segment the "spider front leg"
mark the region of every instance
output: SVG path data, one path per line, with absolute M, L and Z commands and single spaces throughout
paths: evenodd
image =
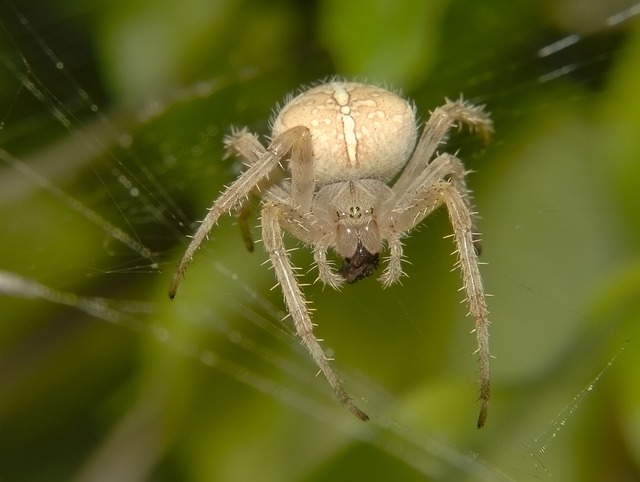
M 480 377 L 480 395 L 481 407 L 477 423 L 478 428 L 483 427 L 487 417 L 490 398 L 490 356 L 488 324 L 489 326 L 488 311 L 479 266 L 478 256 L 476 250 L 476 239 L 474 239 L 473 219 L 463 198 L 460 194 L 452 185 L 444 183 L 439 187 L 434 187 L 446 205 L 454 232 L 463 280 L 463 285 L 466 292 L 469 312 L 473 317 L 476 325 L 475 331 L 476 335 Z
M 484 426 L 487 416 L 490 397 L 490 358 L 488 324 L 489 326 L 488 313 L 479 266 L 478 257 L 475 246 L 473 222 L 472 216 L 465 198 L 466 192 L 460 192 L 452 182 L 446 181 L 440 181 L 433 184 L 424 186 L 422 191 L 411 204 L 402 211 L 398 211 L 394 227 L 398 233 L 410 231 L 426 217 L 439 207 L 445 204 L 453 228 L 458 260 L 457 266 L 461 268 L 463 283 L 470 314 L 474 317 L 480 378 L 480 397 L 481 407 L 477 424 L 478 428 Z
M 462 197 L 467 208 L 471 215 L 472 220 L 474 243 L 476 254 L 480 254 L 480 240 L 476 228 L 476 218 L 472 206 L 471 194 L 466 185 L 466 176 L 467 172 L 459 159 L 449 154 L 445 153 L 433 160 L 413 181 L 398 198 L 393 200 L 396 204 L 384 206 L 387 214 L 383 214 L 382 219 L 389 218 L 390 222 L 384 230 L 384 236 L 388 244 L 390 254 L 387 267 L 378 279 L 385 288 L 397 282 L 403 274 L 401 266 L 403 253 L 401 238 L 405 224 L 407 217 L 406 212 L 415 212 L 415 207 L 422 195 L 426 186 L 432 185 L 447 178 Z M 421 211 L 417 214 L 421 220 L 427 217 L 438 205 L 433 205 L 429 211 Z M 396 224 L 396 219 L 400 219 L 400 224 Z
M 319 280 L 335 289 L 339 289 L 345 279 L 334 271 L 331 264 L 327 259 L 327 252 L 332 240 L 317 234 L 317 230 L 309 229 L 310 222 L 298 218 L 301 213 L 309 214 L 313 193 L 314 186 L 313 179 L 312 152 L 310 148 L 298 150 L 297 157 L 292 158 L 290 190 L 292 201 L 286 193 L 279 185 L 271 186 L 263 192 L 264 199 L 278 203 L 283 207 L 285 202 L 300 206 L 296 214 L 291 213 L 285 217 L 284 227 L 290 233 L 307 244 L 314 246 L 314 258 L 319 274 Z M 246 129 L 233 131 L 225 140 L 228 155 L 236 154 L 250 166 L 256 163 L 266 151 L 257 138 Z M 245 244 L 250 246 L 246 239 L 250 239 L 246 222 L 248 201 L 239 212 L 238 219 Z
M 179 284 L 189 263 L 200 246 L 221 215 L 229 212 L 239 205 L 269 174 L 274 168 L 279 163 L 290 153 L 293 159 L 310 150 L 310 135 L 307 127 L 294 127 L 284 132 L 275 138 L 269 146 L 251 166 L 239 176 L 237 180 L 228 187 L 224 191 L 213 204 L 192 239 L 173 275 L 169 289 L 169 298 L 174 299 Z M 312 192 L 307 195 L 311 198 Z
M 394 210 L 399 211 L 403 211 L 415 203 L 415 199 L 420 196 L 425 186 L 431 185 L 441 180 L 448 179 L 462 197 L 468 210 L 471 214 L 473 227 L 474 245 L 477 254 L 481 254 L 481 240 L 476 228 L 476 213 L 473 208 L 472 196 L 472 192 L 467 188 L 466 177 L 468 173 L 460 159 L 447 153 L 443 153 L 428 164 L 421 174 L 415 178 L 413 182 L 401 195 Z
M 224 142 L 226 152 L 225 158 L 236 156 L 243 164 L 249 168 L 267 154 L 267 149 L 261 144 L 257 136 L 251 133 L 245 128 L 242 129 L 232 129 L 232 133 L 225 137 Z M 265 180 L 254 189 L 256 195 L 273 201 L 282 203 L 287 202 L 290 195 L 289 191 L 284 188 L 270 179 L 270 174 Z M 244 200 L 238 213 L 238 217 L 246 215 L 244 214 L 245 206 L 249 200 Z M 243 230 L 248 229 L 241 226 L 241 233 L 244 239 Z M 245 221 L 239 219 L 240 223 Z M 246 211 L 251 210 L 248 207 Z
M 286 215 L 278 204 L 266 203 L 262 210 L 262 226 L 263 242 L 271 263 L 274 268 L 278 282 L 283 292 L 285 303 L 293 321 L 297 333 L 329 383 L 340 402 L 357 417 L 364 421 L 370 419 L 366 414 L 353 404 L 337 376 L 330 366 L 329 361 L 313 332 L 313 326 L 307 301 L 297 280 L 290 258 L 283 241 L 280 225 L 281 218 Z

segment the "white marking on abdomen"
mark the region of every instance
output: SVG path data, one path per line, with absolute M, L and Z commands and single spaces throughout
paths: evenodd
M 343 129 L 344 139 L 347 155 L 350 167 L 355 168 L 357 165 L 357 138 L 355 130 L 355 121 L 351 114 L 352 110 L 349 105 L 350 97 L 349 93 L 343 88 L 339 86 L 334 89 L 333 97 L 340 107 L 340 111 Z

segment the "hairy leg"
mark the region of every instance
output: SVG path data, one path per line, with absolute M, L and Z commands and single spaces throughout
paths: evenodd
M 224 190 L 209 209 L 208 213 L 193 237 L 178 266 L 172 278 L 169 290 L 169 298 L 174 299 L 179 284 L 189 263 L 204 240 L 221 215 L 229 212 L 240 204 L 251 192 L 273 169 L 291 151 L 293 157 L 300 149 L 299 144 L 305 144 L 310 143 L 308 129 L 304 127 L 296 127 L 286 131 L 273 140 L 269 147 L 261 157 L 239 176 L 237 180 Z
M 410 231 L 427 216 L 440 206 L 445 205 L 454 231 L 454 237 L 458 259 L 457 265 L 461 270 L 464 290 L 466 294 L 466 302 L 469 308 L 469 313 L 474 317 L 480 378 L 480 394 L 481 408 L 477 424 L 480 429 L 485 423 L 488 410 L 490 395 L 490 356 L 488 324 L 488 311 L 479 266 L 478 256 L 474 244 L 474 233 L 472 216 L 463 196 L 451 182 L 442 181 L 426 187 L 408 208 L 398 215 L 395 226 L 400 232 Z
M 394 191 L 399 198 L 426 167 L 439 146 L 442 142 L 450 128 L 456 125 L 467 125 L 472 131 L 477 132 L 487 141 L 493 132 L 493 124 L 488 114 L 483 110 L 483 106 L 477 106 L 463 100 L 450 101 L 447 99 L 445 105 L 436 108 L 431 114 L 425 125 L 424 129 L 413 154 L 393 187 Z
M 263 206 L 262 217 L 263 243 L 275 271 L 277 279 L 282 290 L 287 308 L 292 319 L 297 333 L 329 383 L 341 403 L 358 418 L 364 421 L 368 420 L 368 416 L 353 404 L 337 376 L 331 367 L 326 356 L 313 332 L 313 326 L 307 301 L 298 282 L 287 251 L 284 245 L 279 220 L 281 213 L 279 205 L 268 203 Z

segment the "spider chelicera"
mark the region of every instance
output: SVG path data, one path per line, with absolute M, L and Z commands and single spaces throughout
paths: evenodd
M 239 156 L 248 168 L 215 200 L 194 236 L 172 278 L 168 296 L 173 299 L 186 267 L 221 215 L 242 207 L 252 193 L 262 197 L 261 216 L 262 238 L 297 333 L 343 405 L 362 421 L 369 417 L 353 403 L 332 368 L 315 335 L 309 308 L 283 240 L 283 232 L 289 233 L 312 249 L 320 281 L 336 289 L 344 283 L 353 283 L 373 274 L 378 266 L 380 253 L 386 248 L 389 253 L 386 265 L 378 279 L 385 288 L 402 277 L 403 238 L 440 206 L 446 206 L 450 220 L 469 311 L 475 322 L 480 378 L 480 411 L 477 426 L 482 428 L 486 419 L 490 395 L 490 360 L 487 307 L 478 262 L 479 244 L 470 192 L 466 185 L 466 169 L 455 155 L 436 152 L 451 127 L 465 125 L 487 139 L 493 131 L 492 121 L 483 108 L 462 100 L 450 101 L 432 111 L 419 139 L 415 107 L 401 96 L 379 86 L 340 80 L 333 80 L 309 88 L 288 99 L 271 122 L 271 143 L 266 147 L 246 129 L 235 130 L 224 140 L 228 153 Z M 345 261 L 337 271 L 326 256 L 330 249 Z

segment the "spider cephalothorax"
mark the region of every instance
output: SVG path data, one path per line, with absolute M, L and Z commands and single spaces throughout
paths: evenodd
M 388 261 L 378 280 L 386 287 L 398 281 L 402 275 L 402 239 L 436 209 L 445 205 L 450 219 L 469 310 L 475 321 L 480 373 L 480 411 L 478 427 L 484 426 L 489 402 L 489 376 L 488 313 L 477 260 L 479 242 L 464 167 L 458 157 L 445 153 L 434 155 L 451 127 L 465 124 L 487 138 L 493 130 L 491 120 L 481 107 L 460 100 L 446 103 L 432 112 L 419 139 L 414 106 L 399 95 L 378 86 L 348 81 L 334 80 L 305 90 L 288 101 L 272 121 L 272 140 L 266 148 L 247 130 L 236 130 L 225 139 L 228 151 L 239 156 L 249 167 L 214 202 L 186 251 L 172 279 L 169 295 L 173 298 L 187 265 L 220 216 L 242 205 L 250 194 L 259 191 L 262 200 L 261 215 L 263 241 L 297 332 L 343 405 L 363 421 L 369 418 L 350 399 L 314 335 L 310 311 L 283 241 L 283 230 L 312 248 L 320 280 L 334 288 L 371 276 L 378 267 L 380 254 L 385 249 L 389 251 Z M 283 162 L 288 161 L 289 179 L 268 182 L 269 177 Z M 345 261 L 337 273 L 326 257 L 330 249 Z

